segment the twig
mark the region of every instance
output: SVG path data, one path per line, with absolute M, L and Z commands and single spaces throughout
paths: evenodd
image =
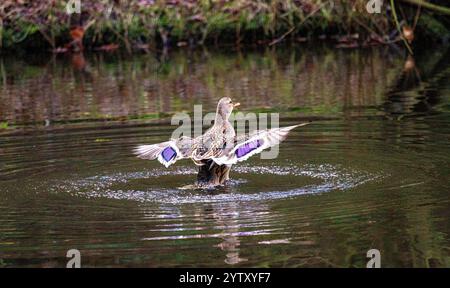
M 401 30 L 400 23 L 399 23 L 396 11 L 395 6 L 394 0 L 390 0 L 391 4 L 391 7 L 395 22 L 397 28 L 400 34 L 400 36 L 402 39 L 410 54 L 413 55 L 413 52 L 409 44 L 406 39 L 405 39 Z
M 414 21 L 413 28 L 412 26 L 413 31 L 414 31 L 418 22 L 420 15 L 421 11 L 421 7 L 423 6 L 419 5 L 417 9 L 417 10 Z
M 297 26 L 294 26 L 281 36 L 278 38 L 270 42 L 269 45 L 270 46 L 274 45 L 278 43 L 283 40 L 286 36 L 293 32 L 296 28 L 300 26 L 309 18 L 315 14 L 320 10 L 326 5 L 331 2 L 329 1 L 328 1 L 324 3 L 317 8 L 306 16 Z
M 54 40 L 50 37 L 40 25 L 37 25 L 37 27 L 42 36 L 43 36 L 52 47 L 52 49 L 55 49 L 55 44 Z
M 381 36 L 372 29 L 366 25 L 357 18 L 355 17 L 353 20 L 368 31 L 376 35 L 381 38 Z
M 450 8 L 434 4 L 421 0 L 402 0 L 416 5 L 420 5 L 424 7 L 425 8 L 439 12 L 446 14 L 450 14 Z
M 96 22 L 96 19 L 94 19 L 90 20 L 86 25 L 85 24 L 83 28 L 85 32 L 86 32 L 88 28 Z

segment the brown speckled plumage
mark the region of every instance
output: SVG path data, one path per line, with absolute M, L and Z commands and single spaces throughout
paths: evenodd
M 286 127 L 255 131 L 253 133 L 244 135 L 236 135 L 234 128 L 228 120 L 234 108 L 240 103 L 233 103 L 230 98 L 224 96 L 219 102 L 217 107 L 214 125 L 202 135 L 194 138 L 184 136 L 180 138 L 161 143 L 149 145 L 140 145 L 135 149 L 135 153 L 139 158 L 152 160 L 157 159 L 167 167 L 181 159 L 190 158 L 199 168 L 198 183 L 202 185 L 216 185 L 223 184 L 229 177 L 229 173 L 232 165 L 238 162 L 247 160 L 251 156 L 259 153 L 263 150 L 278 144 L 286 138 L 290 130 L 300 126 L 306 125 L 307 123 Z

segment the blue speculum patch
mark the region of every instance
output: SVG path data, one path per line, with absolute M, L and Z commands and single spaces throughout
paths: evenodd
M 162 158 L 167 162 L 168 162 L 174 158 L 177 154 L 175 150 L 171 147 L 170 146 L 166 148 L 162 151 Z
M 240 158 L 246 155 L 252 151 L 258 148 L 262 145 L 262 140 L 258 139 L 247 143 L 241 147 L 236 150 L 235 153 L 238 158 Z

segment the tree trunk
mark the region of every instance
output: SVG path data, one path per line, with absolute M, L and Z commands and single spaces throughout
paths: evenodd
M 229 179 L 229 173 L 232 165 L 219 165 L 215 163 L 211 160 L 207 160 L 205 165 L 199 167 L 199 171 L 197 177 L 197 185 L 202 187 L 209 186 L 215 186 L 224 184 L 225 181 Z

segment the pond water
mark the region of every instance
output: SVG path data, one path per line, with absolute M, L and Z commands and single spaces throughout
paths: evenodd
M 442 48 L 417 52 L 416 58 L 406 57 L 396 49 L 384 47 L 361 50 L 336 49 L 318 46 L 258 51 L 187 50 L 129 56 L 119 53 L 27 56 L 23 55 L 4 55 L 0 61 L 0 267 L 65 267 L 67 249 L 79 249 L 83 267 L 366 267 L 368 249 L 380 249 L 382 267 L 450 267 L 450 53 Z M 292 131 L 276 159 L 266 160 L 256 156 L 233 167 L 230 182 L 224 187 L 206 190 L 182 189 L 196 180 L 196 167 L 189 161 L 180 161 L 166 170 L 159 162 L 136 159 L 130 151 L 136 144 L 165 142 L 177 126 L 170 125 L 170 116 L 179 111 L 192 112 L 194 104 L 202 104 L 204 113 L 214 111 L 217 100 L 226 95 L 240 102 L 242 112 L 278 112 L 281 126 L 308 121 L 313 123 Z

